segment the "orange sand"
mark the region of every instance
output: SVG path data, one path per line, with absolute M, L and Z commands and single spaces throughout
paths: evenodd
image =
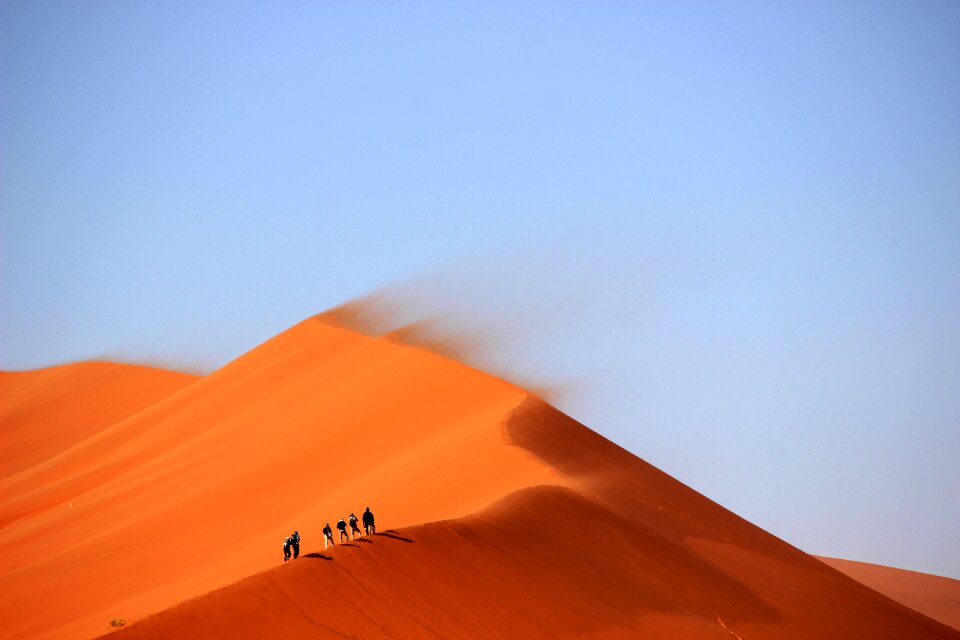
M 196 376 L 144 367 L 105 362 L 71 364 L 26 372 L 0 372 L 0 424 L 4 444 L 0 451 L 0 478 L 4 478 L 45 461 L 81 442 L 114 423 L 135 413 L 195 381 Z
M 840 559 L 820 557 L 819 559 L 865 585 L 909 607 L 960 631 L 960 580 L 889 567 Z
M 466 637 L 554 637 L 579 633 L 592 637 L 709 638 L 960 638 L 959 633 L 887 599 L 743 520 L 511 384 L 423 350 L 346 330 L 320 315 L 297 325 L 207 377 L 167 388 L 146 377 L 137 388 L 156 402 L 48 444 L 52 458 L 12 450 L 0 493 L 0 619 L 4 638 L 90 638 L 109 631 L 108 621 L 119 616 L 135 624 L 117 632 L 122 636 L 167 638 Z M 370 505 L 382 534 L 323 553 L 320 527 Z M 279 543 L 296 528 L 302 533 L 305 557 L 284 566 Z M 64 397 L 74 383 L 46 386 L 45 397 Z M 9 431 L 6 375 L 2 427 L 5 442 Z

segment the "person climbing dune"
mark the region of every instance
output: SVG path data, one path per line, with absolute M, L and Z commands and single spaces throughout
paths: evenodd
M 329 546 L 335 546 L 335 544 L 332 535 L 332 530 L 329 523 L 328 521 L 322 531 L 324 538 L 324 545 L 325 550 Z
M 291 545 L 293 553 L 293 559 L 297 559 L 299 555 L 300 549 L 300 536 L 297 530 L 290 537 Z
M 284 561 L 285 562 L 289 560 L 291 556 L 291 547 L 292 541 L 290 536 L 284 539 L 283 545 Z
M 359 536 L 363 535 L 358 526 L 358 519 L 352 511 L 348 519 L 351 531 L 350 530 L 351 539 L 355 539 Z
M 349 542 L 349 536 L 346 529 L 347 525 L 342 516 L 337 523 L 337 528 L 339 531 L 340 542 L 343 543 L 345 537 Z
M 362 516 L 362 518 L 364 529 L 367 535 L 373 535 L 376 531 L 374 516 L 367 506 L 366 509 Z

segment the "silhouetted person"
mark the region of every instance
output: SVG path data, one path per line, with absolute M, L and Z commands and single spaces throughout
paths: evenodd
M 349 536 L 346 530 L 347 525 L 341 516 L 341 518 L 337 523 L 337 527 L 339 531 L 339 535 L 341 543 L 343 543 L 345 537 L 349 542 Z
M 362 532 L 360 530 L 358 526 L 358 520 L 355 514 L 351 513 L 348 519 L 351 530 L 350 533 L 353 540 L 358 536 L 362 536 Z
M 292 541 L 290 537 L 286 537 L 283 543 L 284 560 L 285 562 L 289 560 L 291 556 L 291 547 Z
M 291 537 L 290 537 L 293 554 L 293 559 L 297 559 L 299 555 L 300 549 L 300 537 L 298 531 L 295 531 Z
M 374 517 L 368 506 L 362 516 L 362 520 L 365 532 L 368 535 L 374 534 L 376 530 L 375 526 Z
M 332 535 L 332 530 L 329 523 L 326 523 L 325 527 L 323 528 L 322 532 L 325 538 L 324 542 L 325 546 L 325 550 L 329 546 L 334 546 L 335 544 Z

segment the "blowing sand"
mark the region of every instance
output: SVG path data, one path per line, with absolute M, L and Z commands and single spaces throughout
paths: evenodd
M 114 617 L 128 621 L 117 637 L 183 638 L 484 637 L 811 638 L 960 638 L 960 633 L 887 598 L 740 518 L 515 386 L 438 355 L 383 337 L 367 337 L 320 316 L 306 320 L 202 379 L 111 364 L 3 375 L 1 423 L 5 445 L 0 510 L 0 633 L 6 638 L 91 638 L 107 632 Z M 319 529 L 369 505 L 376 514 L 379 534 L 324 551 Z M 301 559 L 284 565 L 280 542 L 296 528 L 303 535 Z M 127 371 L 98 379 L 101 366 Z

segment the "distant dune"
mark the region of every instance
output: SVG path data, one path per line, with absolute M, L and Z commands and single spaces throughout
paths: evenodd
M 774 638 L 960 638 L 959 632 L 896 603 L 736 516 L 514 385 L 389 337 L 367 337 L 320 316 L 306 320 L 205 378 L 148 376 L 128 391 L 117 391 L 112 379 L 85 381 L 82 369 L 58 382 L 42 372 L 3 375 L 1 421 L 7 473 L 0 483 L 0 619 L 4 638 L 91 638 L 108 632 L 111 618 L 127 620 L 117 638 L 519 637 Z M 369 505 L 376 514 L 381 534 L 324 551 L 319 529 Z M 302 533 L 304 558 L 283 564 L 280 542 L 296 528 Z M 77 415 L 85 416 L 78 431 L 58 427 Z
M 0 409 L 3 443 L 0 453 L 0 478 L 5 478 L 25 469 L 48 460 L 113 424 L 135 413 L 195 381 L 198 377 L 152 368 L 105 362 L 84 362 L 25 372 L 0 372 L 0 387 L 2 394 Z
M 930 617 L 954 628 L 960 630 L 960 580 L 901 569 L 848 560 L 820 557 L 819 559 L 869 587 Z

